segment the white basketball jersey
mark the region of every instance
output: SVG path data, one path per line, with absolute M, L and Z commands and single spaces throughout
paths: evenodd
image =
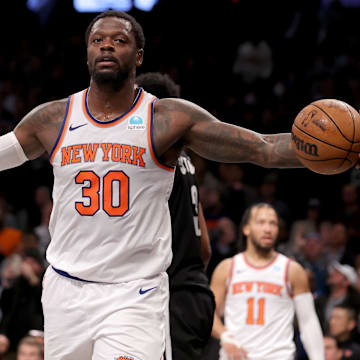
M 294 359 L 295 349 L 293 338 L 294 305 L 291 297 L 287 278 L 288 272 L 289 259 L 281 254 L 277 254 L 276 258 L 271 263 L 264 267 L 253 267 L 247 262 L 245 253 L 241 253 L 233 257 L 230 274 L 228 279 L 224 318 L 226 327 L 231 333 L 248 352 L 248 358 L 252 360 L 285 360 Z M 225 352 L 222 348 L 220 359 L 227 359 Z
M 53 200 L 54 204 L 49 227 L 51 235 L 51 242 L 47 251 L 47 260 L 54 267 L 75 277 L 90 281 L 115 283 L 150 277 L 165 271 L 171 262 L 171 226 L 168 205 L 168 199 L 172 189 L 174 169 L 160 163 L 157 158 L 152 143 L 153 104 L 156 98 L 142 89 L 139 90 L 137 97 L 129 111 L 114 120 L 106 122 L 98 122 L 91 114 L 87 105 L 88 89 L 70 96 L 62 129 L 50 157 L 54 174 Z

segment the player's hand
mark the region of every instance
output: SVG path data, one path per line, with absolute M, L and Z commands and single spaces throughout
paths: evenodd
M 231 360 L 246 360 L 248 359 L 246 350 L 242 347 L 236 339 L 227 331 L 221 335 L 221 345 L 222 347 L 225 351 L 228 359 Z

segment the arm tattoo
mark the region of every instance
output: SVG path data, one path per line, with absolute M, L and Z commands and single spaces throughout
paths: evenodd
M 166 150 L 180 139 L 183 139 L 185 145 L 201 156 L 210 160 L 221 162 L 247 162 L 270 168 L 284 168 L 303 167 L 296 157 L 291 145 L 291 137 L 290 133 L 263 135 L 245 128 L 219 121 L 209 113 L 195 104 L 182 100 L 167 99 L 160 102 L 159 113 L 156 118 L 156 125 L 154 128 L 154 132 L 157 143 L 161 146 L 166 143 L 166 146 L 161 149 Z
M 14 130 L 20 140 L 23 148 L 29 159 L 33 159 L 39 156 L 45 151 L 50 152 L 55 143 L 63 122 L 66 106 L 66 100 L 60 100 L 44 104 L 37 107 L 24 117 Z

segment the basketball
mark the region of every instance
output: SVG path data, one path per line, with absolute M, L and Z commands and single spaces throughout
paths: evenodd
M 356 165 L 358 161 L 358 155 L 360 151 L 360 115 L 353 107 L 342 101 L 334 99 L 323 99 L 311 103 L 302 109 L 296 117 L 292 127 L 292 145 L 298 159 L 305 167 L 317 173 L 326 175 L 342 173 Z

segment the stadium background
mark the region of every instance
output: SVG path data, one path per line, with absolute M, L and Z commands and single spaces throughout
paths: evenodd
M 247 1 L 243 0 L 201 1 L 188 1 L 160 0 L 151 12 L 143 12 L 134 8 L 129 12 L 136 17 L 143 26 L 146 38 L 144 66 L 138 72 L 159 71 L 168 73 L 182 86 L 182 97 L 199 104 L 223 120 L 264 133 L 289 132 L 294 118 L 303 106 L 319 98 L 337 98 L 346 101 L 356 108 L 360 108 L 359 59 L 359 38 L 356 26 L 360 9 L 353 7 L 344 7 L 340 2 L 318 1 Z M 3 42 L 0 52 L 0 121 L 2 133 L 12 128 L 27 111 L 42 102 L 64 97 L 89 85 L 85 56 L 84 31 L 95 13 L 76 13 L 70 0 L 54 1 L 39 14 L 30 11 L 23 0 L 2 2 L 2 19 L 0 26 Z M 318 175 L 304 169 L 278 171 L 279 197 L 287 199 L 295 218 L 302 215 L 309 197 L 320 197 L 325 209 L 331 209 L 339 198 L 338 186 L 357 177 L 355 171 L 333 176 Z M 30 203 L 33 197 L 32 190 L 39 184 L 52 184 L 52 175 L 45 162 L 37 162 L 1 174 L 2 190 L 16 208 Z M 264 40 L 271 53 L 261 66 L 270 67 L 266 74 L 246 79 L 235 68 L 239 46 L 250 41 L 255 45 Z M 256 186 L 269 170 L 245 164 L 245 181 Z M 210 169 L 215 169 L 216 165 L 209 163 Z
M 194 1 L 160 0 L 149 13 L 135 8 L 129 11 L 143 26 L 146 39 L 144 63 L 138 72 L 157 71 L 168 73 L 182 88 L 182 97 L 203 107 L 222 120 L 263 133 L 289 132 L 296 114 L 307 104 L 320 98 L 335 98 L 343 100 L 360 110 L 360 39 L 358 27 L 360 0 L 341 0 L 282 1 L 244 0 Z M 96 13 L 77 13 L 71 0 L 56 0 L 44 1 L 39 13 L 30 11 L 25 0 L 1 1 L 0 98 L 0 135 L 14 128 L 21 118 L 34 107 L 47 101 L 65 97 L 88 86 L 89 80 L 86 63 L 85 29 Z M 286 219 L 287 235 L 295 219 L 305 218 L 309 200 L 316 197 L 321 205 L 322 218 L 329 219 L 343 210 L 342 186 L 346 184 L 360 185 L 360 171 L 355 169 L 339 175 L 326 176 L 313 173 L 306 169 L 265 169 L 249 164 L 241 164 L 242 183 L 258 191 L 264 182 L 276 182 L 276 202 L 286 205 Z M 19 214 L 26 214 L 26 221 L 18 226 L 25 232 L 31 232 L 41 221 L 41 212 L 36 201 L 36 191 L 41 184 L 52 188 L 52 171 L 47 158 L 43 156 L 18 168 L 5 171 L 0 174 L 0 197 L 4 197 L 12 214 L 19 219 Z M 237 227 L 242 210 L 235 197 L 231 209 L 222 208 L 219 212 L 204 208 L 209 227 L 214 254 L 219 231 L 213 221 L 228 214 Z M 205 161 L 205 168 L 220 184 L 226 182 L 224 171 L 233 172 L 230 168 L 221 169 L 215 162 Z M 354 254 L 360 254 L 358 237 L 354 237 L 347 247 Z M 224 254 L 217 253 L 211 265 L 211 270 Z M 210 200 L 202 196 L 201 201 L 206 205 Z M 234 247 L 226 254 L 233 255 Z M 205 197 L 210 192 L 203 191 Z

